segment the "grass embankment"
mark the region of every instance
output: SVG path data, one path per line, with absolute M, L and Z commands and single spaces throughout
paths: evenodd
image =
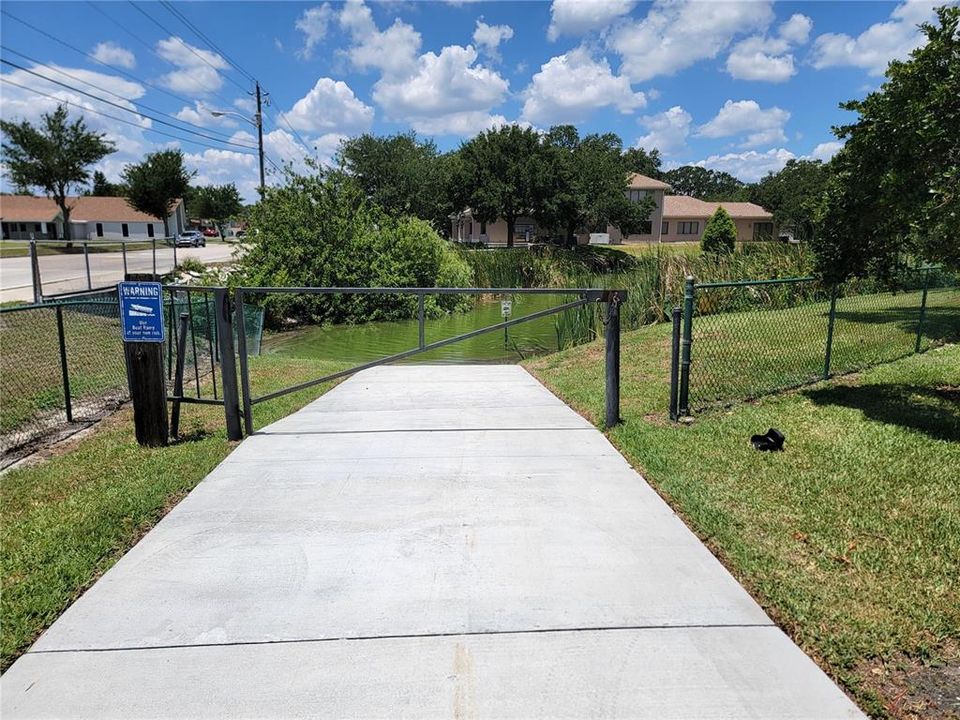
M 134 439 L 131 408 L 127 407 L 105 421 L 80 442 L 41 463 L 11 470 L 3 476 L 0 512 L 2 547 L 2 627 L 2 665 L 4 669 L 90 585 L 230 452 L 234 444 L 226 439 L 221 407 L 183 405 L 181 427 L 185 439 L 164 449 L 139 448 Z M 324 362 L 262 357 L 251 359 L 251 379 L 257 395 L 331 372 L 342 366 Z M 257 428 L 294 411 L 333 386 L 328 383 L 256 406 Z
M 623 335 L 622 424 L 610 432 L 610 438 L 799 644 L 839 680 L 870 713 L 907 717 L 912 695 L 884 690 L 877 678 L 896 672 L 895 662 L 912 664 L 946 659 L 960 634 L 960 493 L 955 469 L 960 466 L 960 346 L 950 345 L 826 383 L 701 415 L 688 427 L 667 422 L 670 326 L 658 325 Z M 527 366 L 559 395 L 595 422 L 603 417 L 603 346 L 597 343 L 528 362 Z M 784 453 L 759 453 L 749 445 L 750 435 L 778 426 L 787 437 Z M 749 373 L 749 361 L 738 372 Z

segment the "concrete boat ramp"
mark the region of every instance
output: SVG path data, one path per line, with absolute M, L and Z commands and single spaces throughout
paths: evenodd
M 375 368 L 355 376 L 299 412 L 248 438 L 181 503 L 68 610 L 2 678 L 2 714 L 5 719 L 37 717 L 135 718 L 254 717 L 439 718 L 564 717 L 832 719 L 864 717 L 851 702 L 778 628 L 658 496 L 597 431 L 518 366 L 407 366 Z

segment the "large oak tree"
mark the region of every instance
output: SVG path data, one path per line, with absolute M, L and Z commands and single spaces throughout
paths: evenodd
M 922 24 L 928 43 L 912 52 L 909 60 L 890 62 L 883 86 L 862 100 L 845 103 L 842 107 L 860 114 L 856 122 L 833 129 L 836 135 L 846 143 L 832 161 L 834 175 L 829 185 L 823 230 L 814 243 L 819 271 L 828 280 L 840 281 L 852 275 L 890 276 L 906 256 L 960 267 L 960 54 L 960 6 L 938 8 L 938 25 Z
M 39 128 L 26 121 L 16 123 L 0 119 L 0 125 L 5 137 L 2 146 L 4 160 L 8 167 L 11 181 L 15 186 L 23 188 L 35 187 L 43 190 L 56 202 L 63 216 L 65 240 L 71 240 L 70 215 L 71 207 L 67 204 L 66 199 L 72 187 L 89 182 L 88 168 L 115 150 L 115 146 L 100 133 L 89 131 L 82 117 L 70 123 L 66 106 L 61 105 L 52 113 L 43 115 Z
M 122 177 L 127 187 L 128 199 L 131 206 L 142 212 L 162 220 L 166 237 L 170 237 L 169 216 L 176 200 L 182 198 L 188 193 L 190 181 L 196 173 L 186 171 L 183 162 L 183 153 L 179 150 L 167 150 L 148 154 L 141 163 L 128 165 L 123 170 Z

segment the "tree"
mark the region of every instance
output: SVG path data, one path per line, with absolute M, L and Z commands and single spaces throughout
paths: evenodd
M 121 184 L 110 183 L 102 172 L 98 170 L 93 173 L 92 187 L 89 195 L 103 197 L 126 197 L 126 188 Z
M 769 174 L 750 188 L 750 201 L 760 205 L 773 213 L 775 224 L 781 228 L 790 228 L 798 239 L 809 240 L 814 237 L 816 228 L 823 215 L 827 184 L 830 177 L 829 166 L 817 160 L 789 160 L 784 168 L 778 172 Z
M 639 202 L 631 201 L 626 195 L 630 170 L 625 160 L 621 139 L 615 133 L 593 134 L 581 139 L 575 127 L 571 125 L 553 126 L 544 137 L 544 161 L 542 173 L 549 189 L 534 214 L 541 226 L 561 230 L 566 242 L 573 242 L 577 232 L 582 230 L 605 232 L 609 224 L 617 227 L 623 235 L 639 232 L 655 207 L 652 199 L 648 197 Z
M 201 218 L 213 220 L 222 238 L 224 237 L 223 227 L 229 219 L 237 215 L 242 211 L 243 207 L 240 195 L 235 185 L 232 183 L 218 186 L 202 186 L 195 189 L 191 208 L 191 212 Z
M 960 6 L 938 8 L 938 26 L 927 23 L 920 26 L 928 42 L 912 52 L 908 60 L 890 62 L 882 88 L 857 101 L 851 101 L 840 106 L 860 114 L 856 122 L 833 129 L 838 138 L 847 141 L 831 162 L 834 174 L 827 191 L 824 228 L 814 244 L 818 271 L 826 280 L 840 281 L 851 275 L 892 276 L 905 254 L 960 267 L 960 244 L 957 240 L 960 213 Z
M 674 193 L 693 197 L 708 201 L 734 201 L 747 200 L 748 186 L 728 173 L 721 171 L 710 170 L 699 166 L 688 166 L 679 167 L 663 173 L 663 180 L 671 185 Z
M 656 179 L 660 179 L 662 175 L 660 153 L 658 149 L 654 149 L 649 152 L 642 148 L 638 147 L 629 148 L 623 152 L 623 160 L 628 172 L 641 174 Z
M 88 182 L 89 174 L 87 168 L 115 150 L 115 145 L 99 133 L 88 131 L 82 117 L 70 124 L 66 106 L 60 104 L 53 113 L 43 115 L 40 127 L 35 127 L 25 120 L 19 123 L 0 120 L 0 125 L 5 137 L 2 147 L 4 160 L 8 166 L 11 182 L 17 187 L 38 187 L 53 198 L 62 213 L 65 239 L 71 240 L 70 207 L 65 200 L 72 186 Z
M 183 164 L 183 153 L 179 150 L 166 150 L 148 154 L 142 163 L 128 165 L 124 168 L 122 176 L 128 190 L 128 202 L 136 209 L 163 221 L 165 237 L 170 237 L 169 216 L 176 200 L 183 197 L 188 191 L 190 181 L 196 173 L 187 171 Z
M 340 167 L 353 178 L 371 201 L 393 216 L 410 215 L 428 220 L 438 229 L 446 230 L 453 207 L 446 192 L 446 170 L 448 165 L 432 140 L 420 140 L 414 132 L 381 137 L 366 134 L 343 141 L 336 156 Z
M 721 205 L 707 222 L 701 240 L 701 248 L 704 253 L 713 255 L 728 254 L 734 252 L 737 235 L 736 226 L 732 218 Z
M 518 217 L 534 212 L 549 195 L 552 188 L 545 171 L 550 163 L 539 136 L 534 130 L 513 125 L 509 125 L 482 132 L 461 146 L 455 176 L 450 187 L 459 207 L 469 207 L 476 219 L 483 223 L 503 218 L 507 225 L 507 246 L 513 247 L 515 223 Z

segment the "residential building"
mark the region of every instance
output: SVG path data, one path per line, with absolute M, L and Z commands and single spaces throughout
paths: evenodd
M 122 197 L 81 196 L 67 198 L 70 214 L 71 238 L 75 240 L 143 240 L 164 237 L 164 223 L 156 218 L 136 210 Z M 53 199 L 44 197 L 13 195 L 1 195 L 0 200 L 0 225 L 3 239 L 64 239 L 63 215 Z M 168 220 L 171 236 L 182 232 L 186 225 L 183 201 L 177 199 Z
M 709 202 L 682 195 L 670 195 L 665 197 L 660 242 L 698 242 L 710 217 L 722 206 L 730 215 L 737 227 L 737 241 L 742 242 L 771 240 L 776 238 L 772 214 L 760 206 L 749 202 Z
M 628 199 L 638 202 L 649 196 L 653 199 L 654 206 L 643 232 L 623 237 L 617 227 L 609 226 L 605 230 L 614 244 L 686 242 L 698 242 L 710 217 L 722 205 L 732 217 L 737 228 L 737 241 L 770 240 L 776 238 L 772 214 L 756 204 L 745 202 L 709 202 L 688 196 L 667 194 L 672 189 L 668 183 L 636 173 L 631 175 L 626 192 Z M 455 241 L 480 243 L 493 246 L 505 245 L 507 234 L 506 222 L 502 218 L 490 223 L 479 223 L 468 209 L 452 217 L 452 237 Z M 533 241 L 537 233 L 537 227 L 531 216 L 519 217 L 515 226 L 515 240 L 517 244 Z M 588 244 L 590 233 L 578 234 L 578 244 Z

